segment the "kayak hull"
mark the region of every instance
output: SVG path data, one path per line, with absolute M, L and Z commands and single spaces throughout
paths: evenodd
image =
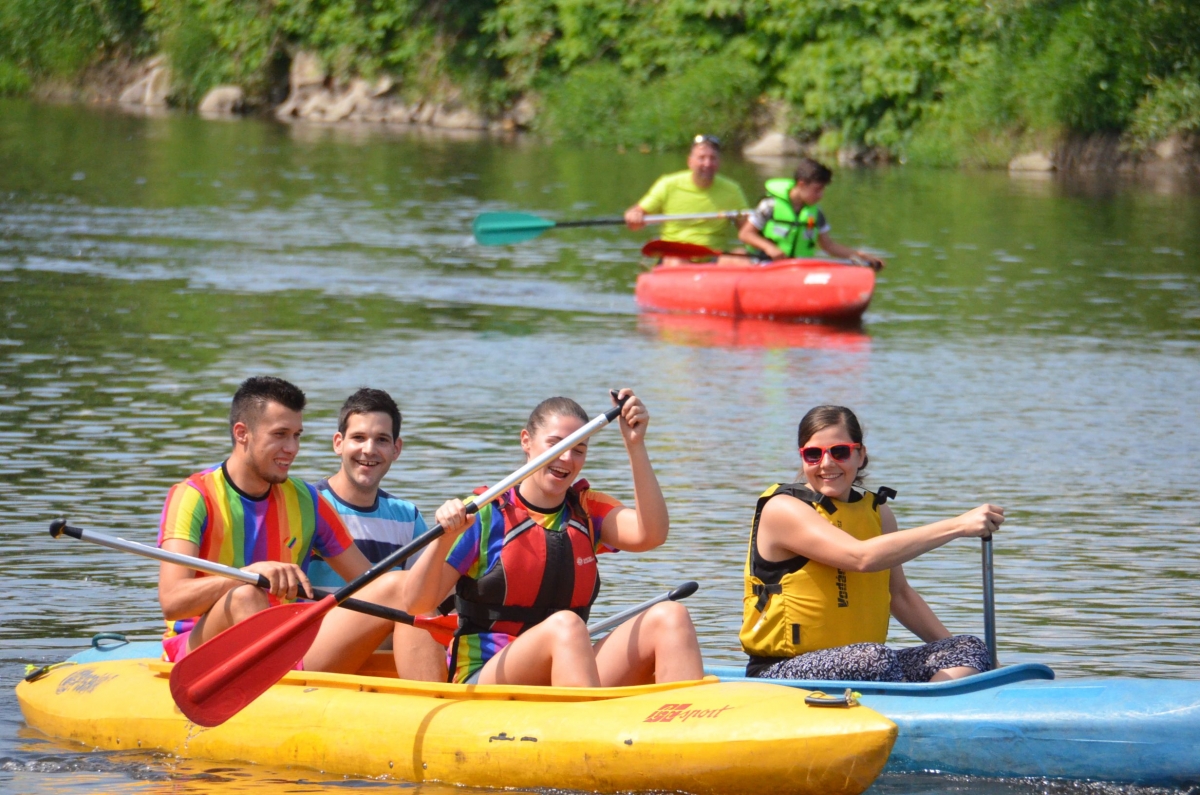
M 715 263 L 697 264 L 684 261 L 669 261 L 638 277 L 635 293 L 636 302 L 644 308 L 664 311 L 701 313 L 741 317 L 760 317 L 780 319 L 806 319 L 844 323 L 857 322 L 868 307 L 875 287 L 875 272 L 870 268 L 833 261 L 813 259 L 791 259 L 756 265 L 746 258 L 723 257 Z
M 862 693 L 861 701 L 898 723 L 899 735 L 886 770 L 890 772 L 940 771 L 955 774 L 995 777 L 1036 777 L 1097 780 L 1142 785 L 1184 787 L 1200 783 L 1200 681 L 1119 678 L 1054 680 L 1052 670 L 1042 665 L 1015 665 L 956 682 L 917 684 L 788 681 L 770 680 L 803 689 L 823 688 L 832 693 L 849 686 Z M 709 667 L 725 681 L 746 681 L 741 668 Z
M 111 750 L 154 749 L 185 757 L 313 768 L 337 774 L 486 787 L 550 787 L 608 792 L 655 789 L 702 793 L 744 793 L 750 780 L 779 782 L 771 791 L 858 793 L 866 789 L 883 768 L 895 736 L 895 725 L 865 707 L 839 710 L 805 706 L 803 692 L 761 683 L 720 683 L 714 677 L 698 682 L 611 689 L 464 686 L 410 682 L 384 677 L 292 672 L 229 722 L 211 729 L 193 725 L 177 710 L 169 694 L 169 664 L 146 658 L 65 665 L 50 671 L 44 678 L 19 684 L 16 693 L 28 725 L 49 735 Z

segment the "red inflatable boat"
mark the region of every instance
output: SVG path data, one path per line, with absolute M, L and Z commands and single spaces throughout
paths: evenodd
M 875 273 L 871 268 L 840 261 L 812 259 L 789 259 L 758 264 L 746 257 L 722 256 L 716 262 L 694 263 L 684 259 L 666 259 L 652 270 L 638 277 L 635 296 L 638 305 L 649 309 L 746 317 L 764 317 L 780 319 L 808 319 L 839 322 L 857 321 L 870 304 L 875 284 Z

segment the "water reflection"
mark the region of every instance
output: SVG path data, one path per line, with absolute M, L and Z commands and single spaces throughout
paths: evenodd
M 539 145 L 285 127 L 256 120 L 218 125 L 183 116 L 139 118 L 0 100 L 0 430 L 0 594 L 0 787 L 32 793 L 201 787 L 209 768 L 149 757 L 78 753 L 25 735 L 12 691 L 25 663 L 61 660 L 101 630 L 149 637 L 161 631 L 152 563 L 49 539 L 45 527 L 52 516 L 150 544 L 168 485 L 226 455 L 228 396 L 247 375 L 271 371 L 301 384 L 311 400 L 297 473 L 314 480 L 337 469 L 329 444 L 338 405 L 361 383 L 391 390 L 405 411 L 405 449 L 385 486 L 427 511 L 517 466 L 519 429 L 540 397 L 564 393 L 599 411 L 611 386 L 634 385 L 653 413 L 649 444 L 672 514 L 672 540 L 655 553 L 606 555 L 598 617 L 693 578 L 703 586 L 688 602 L 710 661 L 739 663 L 741 572 L 753 499 L 767 484 L 795 477 L 795 425 L 807 407 L 827 401 L 852 405 L 866 422 L 874 485 L 895 486 L 902 527 L 961 513 L 986 499 L 1006 505 L 1010 518 L 995 546 L 1001 659 L 1046 662 L 1065 676 L 1197 676 L 1200 555 L 1192 542 L 1200 496 L 1193 464 L 1200 447 L 1194 395 L 1200 392 L 1200 197 L 1123 181 L 1102 190 L 1059 178 L 1031 187 L 1006 175 L 888 169 L 840 172 L 824 203 L 838 240 L 891 253 L 861 330 L 680 315 L 638 314 L 631 298 L 644 238 L 617 229 L 555 232 L 511 249 L 464 245 L 471 217 L 484 210 L 516 209 L 557 217 L 608 215 L 628 206 L 660 172 L 680 168 L 678 155 L 628 155 Z M 955 542 L 906 566 L 909 577 L 953 631 L 981 632 L 978 544 Z M 611 431 L 592 444 L 586 475 L 595 485 L 630 501 L 628 463 Z M 1043 785 L 908 778 L 881 780 L 879 792 L 1023 792 Z M 279 788 L 361 786 L 283 770 Z M 754 196 L 764 174 L 730 157 L 723 168 Z M 916 642 L 897 626 L 893 642 Z
M 811 323 L 795 323 L 756 318 L 735 318 L 711 315 L 654 313 L 646 312 L 638 317 L 638 328 L 645 333 L 653 335 L 664 342 L 681 345 L 703 347 L 789 348 L 828 349 L 859 353 L 870 352 L 870 337 L 859 327 L 848 328 Z

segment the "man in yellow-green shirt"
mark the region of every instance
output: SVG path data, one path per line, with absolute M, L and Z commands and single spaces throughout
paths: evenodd
M 624 217 L 629 228 L 635 230 L 643 228 L 645 216 L 649 214 L 692 214 L 747 209 L 748 203 L 740 186 L 732 180 L 717 175 L 720 163 L 720 141 L 713 136 L 696 135 L 687 160 L 688 170 L 665 175 L 657 180 L 644 197 L 626 211 Z M 675 221 L 665 223 L 661 237 L 665 240 L 696 244 L 718 249 L 724 245 L 733 226 L 728 220 L 717 219 L 704 221 Z

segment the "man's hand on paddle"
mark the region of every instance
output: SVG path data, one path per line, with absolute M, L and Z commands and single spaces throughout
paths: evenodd
M 300 567 L 295 564 L 269 561 L 264 561 L 243 567 L 243 571 L 259 574 L 266 578 L 270 583 L 269 593 L 279 599 L 291 601 L 302 595 L 308 597 L 312 595 L 311 585 L 306 575 Z
M 639 205 L 635 204 L 625 211 L 624 218 L 629 229 L 636 231 L 642 229 L 645 225 L 645 220 L 646 211 Z

